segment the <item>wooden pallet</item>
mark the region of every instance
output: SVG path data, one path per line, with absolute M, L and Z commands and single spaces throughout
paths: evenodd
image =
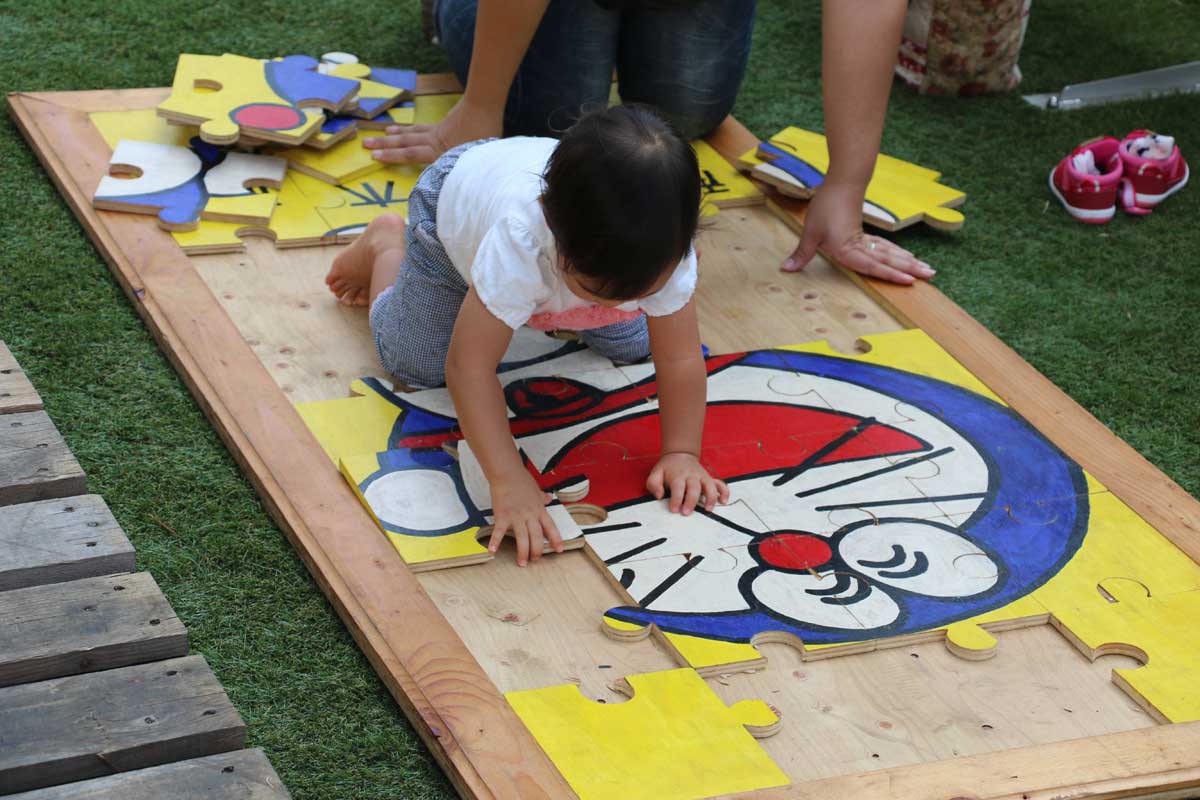
M 289 796 L 261 751 L 243 751 L 245 726 L 201 655 L 188 655 L 188 634 L 150 574 L 134 571 L 134 550 L 100 496 L 75 494 L 84 490 L 84 476 L 7 349 L 0 345 L 0 388 L 19 400 L 5 406 L 0 397 L 0 452 L 21 454 L 13 461 L 22 467 L 0 471 L 0 694 L 0 794 L 26 798 L 247 798 L 280 800 Z M 39 466 L 47 466 L 47 475 L 34 482 Z
M 374 368 L 363 322 L 328 301 L 319 280 L 333 252 L 280 254 L 267 244 L 249 243 L 247 255 L 188 258 L 150 222 L 91 209 L 90 195 L 106 164 L 107 148 L 87 120 L 88 111 L 151 108 L 164 90 L 11 95 L 13 115 L 142 316 L 381 677 L 463 796 L 483 798 L 570 797 L 572 792 L 503 699 L 543 659 L 519 659 L 498 625 L 467 617 L 464 598 L 497 597 L 514 582 L 507 562 L 416 576 L 401 562 L 291 407 L 293 401 L 341 396 L 349 379 Z M 905 289 L 849 276 L 817 263 L 798 276 L 778 276 L 774 264 L 790 251 L 803 218 L 804 204 L 776 200 L 773 214 L 760 208 L 722 212 L 704 245 L 704 276 L 698 298 L 703 338 L 716 353 L 825 338 L 845 350 L 862 334 L 918 326 L 1056 444 L 1194 559 L 1200 560 L 1200 505 L 928 283 Z M 915 728 L 911 751 L 900 756 L 864 748 L 860 754 L 813 737 L 813 747 L 770 752 L 792 778 L 791 786 L 744 795 L 757 798 L 971 797 L 976 798 L 1174 796 L 1200 783 L 1200 722 L 1155 727 L 1148 721 L 1115 724 L 1102 735 L 1046 708 L 1042 716 L 1003 742 L 956 749 L 934 720 L 919 715 L 898 723 Z M 557 620 L 586 611 L 596 598 L 569 553 L 525 599 Z M 855 686 L 831 688 L 848 709 L 873 709 L 892 688 L 879 682 L 875 653 L 837 661 Z M 709 142 L 730 161 L 755 145 L 755 139 L 730 119 Z M 1047 654 L 1047 664 L 1066 682 L 1090 680 L 1087 661 L 1068 650 L 1070 657 Z M 1012 633 L 1033 660 L 1056 645 L 1049 627 Z M 605 661 L 613 678 L 657 657 L 653 651 L 629 647 L 619 661 Z M 932 669 L 927 678 L 931 697 L 962 677 Z M 608 658 L 613 647 L 590 637 L 580 646 L 586 659 Z M 549 662 L 563 662 L 562 637 L 542 636 Z M 821 728 L 819 708 L 793 726 Z M 561 632 L 579 641 L 578 624 Z M 978 669 L 1004 669 L 997 658 Z M 787 666 L 816 672 L 815 662 Z M 733 675 L 729 692 L 745 690 Z

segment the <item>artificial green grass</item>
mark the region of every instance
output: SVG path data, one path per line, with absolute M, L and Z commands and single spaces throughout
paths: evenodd
M 39 389 L 50 413 L 88 474 L 90 491 L 103 494 L 138 550 L 138 566 L 153 573 L 248 724 L 249 744 L 264 747 L 296 800 L 315 798 L 441 798 L 453 793 L 162 355 L 9 119 L 0 120 L 0 332 Z M 884 152 L 943 170 L 947 182 L 968 192 L 967 226 L 953 235 L 916 228 L 893 237 L 938 268 L 937 285 L 1193 495 L 1200 492 L 1200 399 L 1197 376 L 1200 240 L 1200 189 L 1189 187 L 1144 220 L 1121 216 L 1103 228 L 1076 224 L 1052 201 L 1044 183 L 1049 168 L 1079 140 L 1146 126 L 1177 135 L 1185 154 L 1200 160 L 1200 97 L 1175 97 L 1055 114 L 1027 107 L 1016 95 L 965 100 L 920 97 L 899 86 L 893 91 Z M 436 71 L 447 69 L 440 51 L 420 41 L 418 3 L 186 3 L 176 0 L 74 3 L 66 14 L 57 4 L 0 2 L 0 73 L 4 92 L 93 89 L 167 85 L 179 52 L 241 52 L 251 56 L 348 50 L 371 62 Z M 1200 16 L 1193 0 L 1151 5 L 1107 0 L 1089 3 L 1086 15 L 1070 0 L 1037 0 L 1022 60 L 1025 92 L 1055 90 L 1065 83 L 1148 69 L 1196 58 Z M 760 2 L 750 69 L 735 114 L 761 137 L 791 123 L 820 130 L 819 3 Z

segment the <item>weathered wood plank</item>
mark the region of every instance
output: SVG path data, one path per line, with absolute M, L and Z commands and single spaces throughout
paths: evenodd
M 179 762 L 97 779 L 42 789 L 10 796 L 10 800 L 164 800 L 289 800 L 290 795 L 261 749 L 251 749 Z
M 27 587 L 133 571 L 135 567 L 135 551 L 102 498 L 97 495 L 83 495 L 0 507 L 0 592 Z
M 204 660 L 194 656 L 0 689 L 0 794 L 31 790 L 240 749 L 244 744 L 244 724 Z
M 0 341 L 0 414 L 35 411 L 42 409 L 42 400 L 20 367 L 15 358 L 4 342 Z
M 79 494 L 86 492 L 85 475 L 47 414 L 43 411 L 0 415 L 0 506 Z
M 144 573 L 100 577 L 14 590 L 0 595 L 0 687 L 101 670 L 185 655 L 188 651 L 187 632 L 150 574 Z

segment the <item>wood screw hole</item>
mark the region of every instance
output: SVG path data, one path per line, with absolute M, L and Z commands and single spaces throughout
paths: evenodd
M 83 606 L 83 611 L 94 611 L 96 607 L 93 605 Z
M 12 422 L 11 424 L 10 422 L 10 427 L 19 427 L 23 426 L 23 423 L 19 422 Z
M 224 773 L 232 773 L 236 770 L 234 766 L 227 766 L 222 769 L 223 774 Z
M 178 670 L 170 670 L 164 674 L 169 677 L 172 677 L 178 674 Z
M 95 521 L 91 521 L 87 523 L 86 522 L 87 527 L 93 527 L 91 528 L 99 527 L 100 523 Z
M 38 474 L 39 473 L 43 473 L 48 472 L 50 471 L 48 467 L 41 467 L 37 469 Z
M 72 513 L 76 510 L 74 506 L 67 506 L 65 507 L 64 507 L 63 511 L 67 513 Z
M 122 591 L 126 588 L 122 585 L 117 585 L 113 587 L 115 591 Z
M 154 717 L 148 716 L 144 718 L 144 722 L 147 724 L 153 724 L 155 721 Z
M 2 369 L 4 370 L 0 370 L 0 374 L 11 374 L 15 371 L 12 369 Z
M 203 716 L 211 716 L 216 714 L 216 710 L 212 709 L 208 709 L 203 712 L 202 713 Z
M 11 393 L 6 392 L 4 393 L 0 393 L 0 398 L 7 398 L 12 396 Z
M 991 725 L 986 723 L 981 725 L 982 729 L 989 730 L 991 730 L 995 728 Z
M 160 624 L 161 620 L 156 618 L 149 620 L 149 624 L 152 626 L 156 626 Z
M 87 547 L 95 547 L 98 543 L 94 541 L 90 541 L 85 543 L 86 548 Z

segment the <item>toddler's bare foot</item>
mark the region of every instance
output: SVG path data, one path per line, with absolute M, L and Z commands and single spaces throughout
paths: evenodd
M 324 282 L 343 305 L 364 306 L 368 304 L 372 275 L 377 257 L 386 251 L 398 249 L 402 255 L 405 247 L 405 220 L 397 214 L 386 214 L 372 220 L 363 234 L 335 258 Z

